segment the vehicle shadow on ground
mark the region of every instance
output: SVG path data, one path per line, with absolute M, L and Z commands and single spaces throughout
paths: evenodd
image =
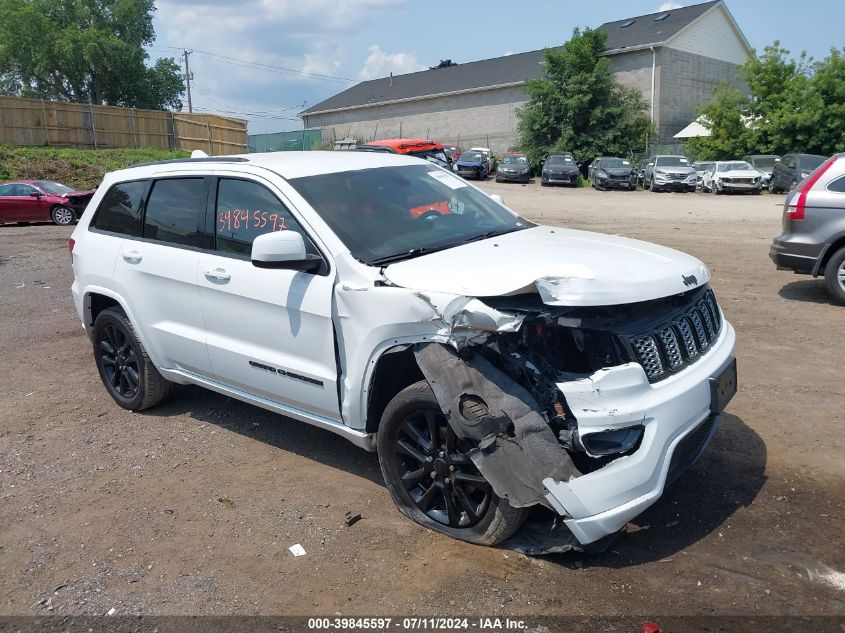
M 166 402 L 141 414 L 167 417 L 179 415 L 187 415 L 192 418 L 267 444 L 276 448 L 367 479 L 379 485 L 384 486 L 376 454 L 361 449 L 336 434 L 310 425 L 198 387 L 190 386 L 181 390 Z
M 800 280 L 791 282 L 786 284 L 779 290 L 778 294 L 783 298 L 792 301 L 796 301 L 813 303 L 830 304 L 831 300 L 825 288 L 824 281 L 822 278 L 807 278 Z
M 720 420 L 717 433 L 698 461 L 665 490 L 661 499 L 630 523 L 605 552 L 597 555 L 560 555 L 549 559 L 568 567 L 584 565 L 614 568 L 623 568 L 662 560 L 677 554 L 715 531 L 741 508 L 750 505 L 755 499 L 766 481 L 767 450 L 762 438 L 737 416 L 724 414 Z
M 713 532 L 740 508 L 751 504 L 766 481 L 767 450 L 763 440 L 738 417 L 726 413 L 721 419 L 715 436 L 699 460 L 666 489 L 662 498 L 628 525 L 627 531 L 619 535 L 606 551 L 600 554 L 571 553 L 548 556 L 547 560 L 572 568 L 586 566 L 621 568 L 662 560 L 676 554 Z M 276 448 L 358 476 L 384 487 L 376 454 L 365 451 L 329 432 L 198 387 L 187 387 L 165 403 L 142 414 L 166 417 L 184 415 L 267 444 Z

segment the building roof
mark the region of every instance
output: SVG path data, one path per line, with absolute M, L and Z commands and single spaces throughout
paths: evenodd
M 542 76 L 543 49 L 511 55 L 361 82 L 303 111 L 299 115 L 305 115 L 372 106 L 502 87 L 520 85 L 527 80 Z M 607 46 L 605 54 L 617 54 L 632 49 L 663 44 L 723 0 L 713 0 L 708 2 L 603 24 L 600 28 L 607 32 Z
M 540 77 L 542 70 L 540 65 L 544 58 L 544 49 L 489 59 L 361 82 L 305 110 L 301 115 L 412 99 L 422 96 L 444 95 L 493 87 L 519 84 L 529 78 Z
M 722 1 L 714 0 L 709 2 L 668 10 L 606 23 L 598 27 L 607 33 L 606 53 L 622 52 L 626 49 L 642 47 L 650 45 L 662 45 L 713 7 Z

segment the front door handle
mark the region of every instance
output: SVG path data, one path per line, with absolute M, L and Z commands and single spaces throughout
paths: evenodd
M 205 276 L 209 279 L 215 281 L 229 281 L 231 278 L 231 274 L 224 269 L 220 268 L 214 268 L 205 271 Z
M 133 250 L 127 252 L 122 255 L 123 258 L 127 263 L 134 264 L 141 262 L 143 256 L 137 251 Z

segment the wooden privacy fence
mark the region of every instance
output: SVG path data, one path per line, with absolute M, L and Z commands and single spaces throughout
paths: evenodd
M 37 145 L 102 149 L 106 148 L 151 147 L 165 149 L 202 150 L 212 155 L 248 152 L 246 121 L 212 114 L 192 114 L 67 102 L 0 96 L 0 144 L 23 146 Z

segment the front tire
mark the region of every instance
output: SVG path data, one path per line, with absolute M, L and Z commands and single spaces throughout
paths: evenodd
M 651 181 L 649 188 L 651 192 L 659 192 L 659 190 L 655 184 L 654 181 Z
M 76 216 L 74 211 L 67 207 L 59 205 L 55 207 L 51 210 L 51 219 L 54 224 L 61 226 L 68 226 L 73 224 L 76 220 Z
M 825 268 L 825 284 L 828 292 L 836 303 L 841 305 L 845 305 L 845 246 L 834 253 L 828 261 Z
M 176 384 L 164 378 L 154 366 L 124 311 L 119 307 L 104 309 L 96 318 L 93 329 L 93 341 L 95 362 L 102 381 L 107 390 L 118 405 L 126 409 L 137 411 L 152 407 L 169 397 L 176 389 Z
M 512 508 L 507 501 L 497 496 L 466 454 L 473 447 L 469 441 L 458 438 L 447 421 L 429 384 L 424 379 L 404 389 L 391 400 L 382 417 L 377 437 L 377 445 L 380 465 L 385 484 L 400 512 L 422 526 L 460 540 L 483 545 L 495 545 L 507 539 L 519 529 L 527 516 L 527 509 Z

